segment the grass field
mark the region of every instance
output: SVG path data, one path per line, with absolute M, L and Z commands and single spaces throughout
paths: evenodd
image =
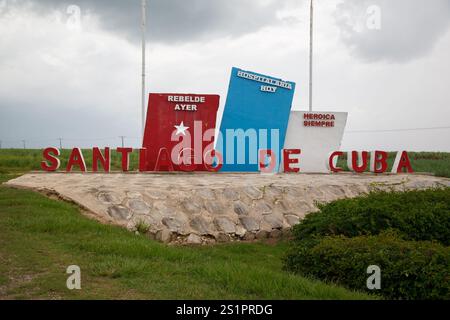
M 160 244 L 117 227 L 102 225 L 83 216 L 75 206 L 49 199 L 39 194 L 29 191 L 13 189 L 0 185 L 0 299 L 204 299 L 374 299 L 374 296 L 353 292 L 337 286 L 291 274 L 282 269 L 282 261 L 287 249 L 287 243 L 240 243 L 201 247 L 177 247 Z M 38 170 L 41 159 L 41 150 L 0 150 L 0 183 L 31 170 Z M 413 165 L 417 171 L 431 172 L 449 176 L 450 154 L 412 154 Z M 70 265 L 79 265 L 82 273 L 82 291 L 71 291 L 66 288 L 66 268 Z M 120 158 L 113 152 L 113 169 L 120 169 Z M 62 168 L 64 168 L 69 152 L 64 150 L 62 158 Z M 137 167 L 137 153 L 131 157 L 132 169 Z M 91 154 L 86 150 L 85 158 L 89 169 L 91 162 Z
M 332 285 L 294 275 L 282 270 L 282 258 L 286 253 L 287 244 L 253 243 L 228 244 L 205 247 L 177 247 L 164 245 L 150 240 L 143 236 L 133 234 L 118 227 L 102 225 L 83 216 L 75 206 L 62 202 L 51 200 L 37 193 L 0 186 L 0 299 L 371 299 L 375 298 L 361 293 L 357 293 Z M 71 291 L 66 288 L 66 268 L 70 265 L 78 265 L 81 269 L 82 290 Z M 13 178 L 14 174 L 0 174 L 0 183 Z

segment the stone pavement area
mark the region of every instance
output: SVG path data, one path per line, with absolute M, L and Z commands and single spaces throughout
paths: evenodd
M 315 202 L 328 202 L 342 198 L 353 197 L 366 193 L 373 189 L 399 190 L 416 189 L 424 189 L 437 186 L 450 186 L 450 179 L 421 175 L 369 175 L 337 174 L 333 175 L 295 174 L 266 175 L 256 174 L 127 174 L 120 173 L 100 174 L 30 173 L 10 181 L 5 184 L 14 187 L 32 189 L 53 197 L 73 202 L 80 206 L 87 215 L 103 223 L 109 223 L 125 227 L 132 231 L 136 231 L 138 225 L 148 229 L 148 236 L 163 242 L 198 244 L 269 238 L 278 238 L 309 213 L 317 210 Z

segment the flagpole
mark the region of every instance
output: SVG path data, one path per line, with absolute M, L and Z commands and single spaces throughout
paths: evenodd
M 313 5 L 313 0 L 311 0 L 310 5 L 310 51 L 309 72 L 309 77 L 310 75 L 309 84 L 309 111 L 312 112 L 313 108 L 313 12 L 314 14 Z
M 142 116 L 142 137 L 144 136 L 145 128 L 145 117 L 146 113 L 145 108 L 146 108 L 145 104 L 146 98 L 146 87 L 145 83 L 146 77 L 146 72 L 145 68 L 146 64 L 146 0 L 142 0 L 142 26 L 141 24 L 142 30 L 142 98 Z

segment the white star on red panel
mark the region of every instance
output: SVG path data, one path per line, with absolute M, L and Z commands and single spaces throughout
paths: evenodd
M 184 126 L 184 122 L 181 122 L 181 124 L 177 126 L 177 125 L 174 126 L 176 129 L 177 130 L 176 135 L 178 135 L 182 134 L 182 135 L 186 136 L 186 130 L 190 129 L 189 128 Z

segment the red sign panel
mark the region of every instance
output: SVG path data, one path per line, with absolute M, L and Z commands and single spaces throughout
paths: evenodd
M 143 144 L 145 163 L 141 164 L 141 168 L 147 171 L 206 171 L 205 154 L 213 150 L 215 133 L 216 119 L 220 97 L 216 95 L 178 94 L 150 94 Z

